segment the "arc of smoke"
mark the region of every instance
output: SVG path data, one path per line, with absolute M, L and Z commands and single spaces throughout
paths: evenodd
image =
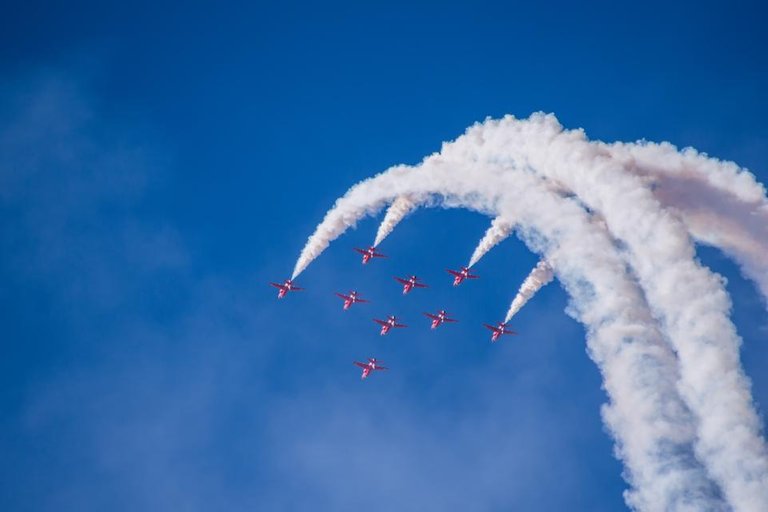
M 701 423 L 695 450 L 723 490 L 730 504 L 738 511 L 768 510 L 768 450 L 761 436 L 761 425 L 752 403 L 749 381 L 742 371 L 739 360 L 740 339 L 728 317 L 730 303 L 720 278 L 697 263 L 685 225 L 662 209 L 647 186 L 629 169 L 619 165 L 600 147 L 587 141 L 582 131 L 564 131 L 553 115 L 534 114 L 527 122 L 508 117 L 469 129 L 466 140 L 482 138 L 484 145 L 467 143 L 462 147 L 480 162 L 523 161 L 533 170 L 564 185 L 591 209 L 602 214 L 612 234 L 626 246 L 625 254 L 648 298 L 655 316 L 665 325 L 668 338 L 680 358 L 680 393 Z
M 431 195 L 439 195 L 444 205 L 459 206 L 516 219 L 521 225 L 521 235 L 532 250 L 546 253 L 547 260 L 555 262 L 561 279 L 572 298 L 575 312 L 587 328 L 589 354 L 600 367 L 611 403 L 603 408 L 603 417 L 617 441 L 617 454 L 627 465 L 626 477 L 634 488 L 624 496 L 630 506 L 639 510 L 720 510 L 724 508 L 704 470 L 691 454 L 691 445 L 695 436 L 695 423 L 674 388 L 677 378 L 675 357 L 656 328 L 643 298 L 611 243 L 611 239 L 598 223 L 592 222 L 576 202 L 559 196 L 528 173 L 500 176 L 497 170 L 485 174 L 461 155 L 457 157 L 447 144 L 441 154 L 426 160 L 417 173 L 408 173 L 402 168 L 396 168 L 354 186 L 328 213 L 301 254 L 316 254 L 355 221 L 400 194 L 409 193 L 424 201 Z
M 554 272 L 551 266 L 545 261 L 541 259 L 520 286 L 518 293 L 513 300 L 505 318 L 504 323 L 508 323 L 517 312 L 544 286 L 554 279 Z
M 409 197 L 404 195 L 399 197 L 391 204 L 386 213 L 383 220 L 378 229 L 373 246 L 376 247 L 388 236 L 405 216 L 416 208 L 416 203 Z
M 513 228 L 513 224 L 507 220 L 497 216 L 492 222 L 490 226 L 478 244 L 471 256 L 468 267 L 472 267 L 491 249 L 511 235 Z
M 768 306 L 768 239 L 768 200 L 765 187 L 756 180 L 753 174 L 732 162 L 724 162 L 700 153 L 690 148 L 680 151 L 671 144 L 642 142 L 637 144 L 613 143 L 602 146 L 627 169 L 652 181 L 654 195 L 664 206 L 672 208 L 678 213 L 692 235 L 699 241 L 719 248 L 738 263 L 747 277 L 755 282 Z

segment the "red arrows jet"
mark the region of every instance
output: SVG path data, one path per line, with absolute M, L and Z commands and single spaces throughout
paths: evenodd
M 403 294 L 407 294 L 414 288 L 424 288 L 428 287 L 427 285 L 422 283 L 418 282 L 418 277 L 412 274 L 408 279 L 404 279 L 399 277 L 394 277 L 394 279 L 403 285 Z
M 454 276 L 454 280 L 453 285 L 457 286 L 462 283 L 466 279 L 476 279 L 480 277 L 469 273 L 470 272 L 468 267 L 461 267 L 461 271 L 455 271 L 450 269 L 446 269 L 448 273 Z
M 372 258 L 386 258 L 386 255 L 383 254 L 376 251 L 375 247 L 372 246 L 367 249 L 355 248 L 353 249 L 363 255 L 362 262 L 364 264 L 368 263 Z
M 289 291 L 299 291 L 304 289 L 294 285 L 291 279 L 287 279 L 283 284 L 280 284 L 272 282 L 269 284 L 279 289 L 277 297 L 281 299 L 286 296 Z
M 445 310 L 441 310 L 437 315 L 435 315 L 428 313 L 424 313 L 424 315 L 432 319 L 431 328 L 434 329 L 441 325 L 443 323 L 449 322 L 452 323 L 458 322 L 458 320 L 452 319 L 447 317 L 447 314 Z
M 349 295 L 345 295 L 340 293 L 336 293 L 336 295 L 344 300 L 343 309 L 346 310 L 354 303 L 367 303 L 371 301 L 360 298 L 357 291 L 351 291 Z
M 514 335 L 518 334 L 514 331 L 508 330 L 506 328 L 506 323 L 501 322 L 494 326 L 487 324 L 482 324 L 487 328 L 492 331 L 491 341 L 495 342 L 503 335 Z
M 373 371 L 384 370 L 388 370 L 389 368 L 382 366 L 381 367 L 375 358 L 369 358 L 367 363 L 362 363 L 354 360 L 354 364 L 362 368 L 363 369 L 361 377 L 361 380 L 367 378 Z
M 391 328 L 403 328 L 408 326 L 403 324 L 397 324 L 395 315 L 390 315 L 386 321 L 376 319 L 372 320 L 382 326 L 380 333 L 380 335 L 385 335 L 389 332 Z

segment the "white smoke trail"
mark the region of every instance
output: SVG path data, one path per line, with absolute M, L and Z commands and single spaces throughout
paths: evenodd
M 508 323 L 517 312 L 544 286 L 554 279 L 554 273 L 550 265 L 542 259 L 522 283 L 517 294 L 513 300 L 505 318 L 504 322 Z
M 692 454 L 691 446 L 695 435 L 695 423 L 676 392 L 677 373 L 675 356 L 665 344 L 650 315 L 641 293 L 632 280 L 606 232 L 589 219 L 578 203 L 552 192 L 552 187 L 535 179 L 528 173 L 501 173 L 494 165 L 476 166 L 459 151 L 451 151 L 459 142 L 443 147 L 443 154 L 426 159 L 417 173 L 409 173 L 401 166 L 353 187 L 329 212 L 307 245 L 318 247 L 317 240 L 328 240 L 327 232 L 335 238 L 362 216 L 403 193 L 409 193 L 423 202 L 431 195 L 437 195 L 449 206 L 462 206 L 516 220 L 521 226 L 521 234 L 532 249 L 546 253 L 547 260 L 555 262 L 561 279 L 571 296 L 580 320 L 588 326 L 588 352 L 601 369 L 611 404 L 604 408 L 603 417 L 616 438 L 617 452 L 627 466 L 626 478 L 635 489 L 626 494 L 627 504 L 639 510 L 701 511 L 725 509 L 715 489 Z M 551 244 L 542 243 L 542 238 L 552 240 Z
M 680 360 L 680 392 L 700 422 L 696 452 L 721 487 L 730 505 L 737 511 L 768 510 L 768 450 L 761 436 L 761 425 L 752 403 L 749 381 L 740 367 L 739 352 L 741 341 L 728 317 L 730 303 L 720 277 L 705 269 L 694 259 L 695 253 L 684 225 L 661 208 L 648 187 L 629 169 L 618 164 L 599 145 L 588 143 L 582 131 L 564 131 L 554 117 L 537 114 L 527 121 L 518 121 L 510 117 L 472 127 L 466 137 L 467 145 L 461 149 L 479 162 L 523 161 L 532 169 L 566 187 L 591 209 L 602 213 L 611 232 L 626 248 L 625 253 Z M 470 141 L 479 138 L 485 141 L 481 146 Z
M 512 232 L 513 224 L 500 217 L 495 218 L 483 237 L 478 244 L 471 257 L 468 267 L 472 267 L 491 249 L 509 236 Z
M 373 246 L 376 247 L 391 233 L 399 222 L 409 213 L 416 208 L 417 204 L 407 196 L 400 196 L 391 204 L 386 213 L 383 220 L 378 229 Z
M 355 226 L 357 221 L 365 214 L 373 215 L 381 209 L 388 201 L 392 201 L 395 196 L 384 197 L 375 204 L 364 200 L 366 189 L 366 180 L 360 184 L 362 193 L 354 198 L 345 197 L 338 200 L 336 206 L 328 212 L 323 220 L 309 238 L 302 251 L 295 265 L 292 275 L 293 280 L 317 257 L 327 248 L 329 244 L 349 228 Z M 408 166 L 398 166 L 391 169 L 392 176 L 406 175 Z M 346 200 L 343 206 L 339 204 Z
M 603 146 L 623 165 L 637 174 L 652 179 L 654 195 L 661 203 L 677 212 L 692 234 L 698 241 L 720 248 L 740 265 L 745 275 L 756 283 L 768 306 L 768 239 L 768 201 L 765 188 L 751 173 L 732 162 L 724 162 L 707 156 L 688 148 L 680 152 L 673 145 L 666 143 L 658 144 L 644 142 L 636 144 L 615 143 Z

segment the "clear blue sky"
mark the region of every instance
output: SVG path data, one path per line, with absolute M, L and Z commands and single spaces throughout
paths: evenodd
M 0 403 L 0 509 L 9 511 L 248 510 L 566 510 L 611 511 L 623 509 L 621 469 L 598 413 L 605 400 L 597 370 L 585 353 L 583 329 L 564 313 L 568 298 L 556 283 L 545 289 L 516 319 L 521 336 L 491 346 L 479 322 L 499 320 L 536 257 L 510 239 L 477 265 L 482 279 L 454 289 L 443 269 L 466 262 L 489 219 L 463 211 L 421 210 L 400 226 L 381 248 L 392 257 L 363 268 L 350 248 L 371 243 L 378 221 L 370 218 L 334 245 L 300 277 L 307 291 L 278 302 L 267 282 L 288 277 L 301 247 L 332 201 L 357 181 L 396 163 L 414 163 L 486 116 L 553 111 L 567 127 L 583 127 L 592 139 L 669 141 L 740 163 L 768 183 L 768 35 L 762 2 L 545 2 L 540 8 L 527 3 L 357 3 L 209 4 L 19 2 L 5 7 L 0 24 Z M 701 248 L 700 258 L 728 278 L 736 323 L 744 339 L 743 358 L 761 412 L 768 408 L 768 323 L 757 292 L 719 252 Z M 361 383 L 352 359 L 379 356 L 393 369 Z M 412 326 L 382 339 L 370 318 L 392 312 Z M 402 298 L 393 274 L 418 273 L 433 287 Z M 334 292 L 357 288 L 376 302 L 343 313 Z M 421 312 L 443 307 L 462 321 L 432 333 Z

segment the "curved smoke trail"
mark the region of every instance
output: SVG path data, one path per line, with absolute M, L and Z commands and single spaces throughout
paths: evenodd
M 513 300 L 509 309 L 505 317 L 504 323 L 508 323 L 517 312 L 544 286 L 554 279 L 554 274 L 553 270 L 549 264 L 542 260 L 534 268 L 520 286 L 518 293 Z
M 493 220 L 491 225 L 478 244 L 471 257 L 468 267 L 472 267 L 489 251 L 505 239 L 512 233 L 513 225 L 512 223 L 500 217 L 498 217 Z
M 404 193 L 423 200 L 437 194 L 446 205 L 467 207 L 496 216 L 503 215 L 519 223 L 522 240 L 556 267 L 558 276 L 571 296 L 580 320 L 587 326 L 589 354 L 600 367 L 611 402 L 602 415 L 616 438 L 618 454 L 626 464 L 632 490 L 626 497 L 628 505 L 639 510 L 722 510 L 721 492 L 735 510 L 766 510 L 768 505 L 768 457 L 745 377 L 740 368 L 738 354 L 739 339 L 727 316 L 730 305 L 719 278 L 697 264 L 686 226 L 661 206 L 635 163 L 614 157 L 603 145 L 589 142 L 580 131 L 564 131 L 553 116 L 535 115 L 525 122 L 508 117 L 476 125 L 419 166 L 418 174 L 401 165 L 352 188 L 326 216 L 305 247 L 296 268 L 299 272 L 335 238 L 366 213 L 372 213 Z M 584 222 L 582 204 L 602 217 L 602 222 Z M 627 274 L 622 255 L 631 266 L 633 274 Z M 715 478 L 720 490 L 707 479 L 707 472 Z M 614 239 L 623 244 L 620 252 L 611 244 Z M 692 446 L 707 471 L 689 451 Z M 578 213 L 565 214 L 569 207 L 575 207 Z M 580 231 L 568 223 L 581 222 Z M 542 183 L 532 181 L 532 171 Z M 676 355 L 663 341 L 669 341 Z
M 768 306 L 768 203 L 765 187 L 755 180 L 755 176 L 731 162 L 725 162 L 709 157 L 689 148 L 679 152 L 673 145 L 667 143 L 657 144 L 645 142 L 636 144 L 617 143 L 604 146 L 622 165 L 651 180 L 655 197 L 666 207 L 673 209 L 681 218 L 694 238 L 703 243 L 720 248 L 740 265 L 745 275 L 756 283 Z
M 400 196 L 391 204 L 386 213 L 383 220 L 378 229 L 373 246 L 376 247 L 393 231 L 396 226 L 405 216 L 416 208 L 416 203 L 407 196 Z

